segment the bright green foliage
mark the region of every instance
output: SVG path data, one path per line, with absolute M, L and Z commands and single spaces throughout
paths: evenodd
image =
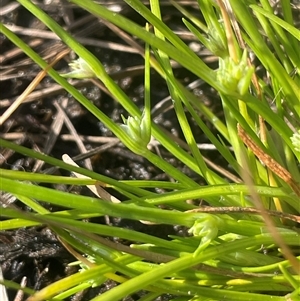
M 84 266 L 83 270 L 58 281 L 35 293 L 36 300 L 63 300 L 87 288 L 104 283 L 108 277 L 120 284 L 92 301 L 120 300 L 137 291 L 146 292 L 141 301 L 151 301 L 167 292 L 184 301 L 209 300 L 252 300 L 273 301 L 298 300 L 300 278 L 282 252 L 282 246 L 270 233 L 277 233 L 299 259 L 299 234 L 296 230 L 299 213 L 299 199 L 287 182 L 270 172 L 241 141 L 236 128 L 238 122 L 260 149 L 287 169 L 297 184 L 300 180 L 298 163 L 300 156 L 300 131 L 292 133 L 299 128 L 300 108 L 299 74 L 290 72 L 299 69 L 299 31 L 293 24 L 294 12 L 289 1 L 280 1 L 282 13 L 275 16 L 269 0 L 229 0 L 233 11 L 228 15 L 235 18 L 247 48 L 256 58 L 256 66 L 248 66 L 247 51 L 241 48 L 236 36 L 232 45 L 240 56 L 238 62 L 229 56 L 227 38 L 221 12 L 215 0 L 198 0 L 200 13 L 193 17 L 188 7 L 181 7 L 179 1 L 173 4 L 183 16 L 186 27 L 219 61 L 219 68 L 215 70 L 195 53 L 164 22 L 160 10 L 160 0 L 150 0 L 150 9 L 138 0 L 124 0 L 151 25 L 143 27 L 91 0 L 69 0 L 72 4 L 114 24 L 137 39 L 146 43 L 145 60 L 145 109 L 141 110 L 107 73 L 102 62 L 30 0 L 19 0 L 20 4 L 34 15 L 59 37 L 80 58 L 69 65 L 73 70 L 69 73 L 61 75 L 53 69 L 48 69 L 48 74 L 117 137 L 127 148 L 146 159 L 173 180 L 167 181 L 118 181 L 85 169 L 69 165 L 60 160 L 1 139 L 0 146 L 69 171 L 74 171 L 89 178 L 80 179 L 0 169 L 0 190 L 12 194 L 21 202 L 32 209 L 31 213 L 17 211 L 12 208 L 1 208 L 0 228 L 4 230 L 46 224 L 61 238 L 79 252 L 95 259 L 94 266 Z M 182 131 L 183 142 L 175 139 L 151 121 L 150 84 L 150 66 L 165 80 L 173 101 L 174 112 Z M 129 117 L 120 126 L 85 97 L 63 77 L 98 78 Z M 189 235 L 164 239 L 129 229 L 97 224 L 85 220 L 106 215 L 148 223 L 178 226 L 189 230 Z M 178 81 L 170 60 L 175 61 L 219 93 L 223 108 L 217 113 Z M 107 202 L 107 196 L 93 197 L 73 194 L 46 187 L 38 183 L 63 183 L 67 185 L 96 185 L 99 181 L 124 198 L 122 204 Z M 0 22 L 0 31 L 44 70 L 48 65 L 38 54 Z M 199 140 L 190 124 L 190 120 L 214 147 L 214 154 L 223 161 L 223 170 L 203 156 Z M 188 175 L 148 148 L 151 136 L 182 165 L 191 171 Z M 259 212 L 245 211 L 257 200 L 263 205 L 273 225 L 271 230 Z M 102 236 L 117 237 L 135 245 L 109 244 Z M 44 208 L 44 202 L 65 207 L 60 211 L 50 212 Z M 262 141 L 260 123 L 263 119 L 271 125 Z M 204 201 L 213 212 L 199 213 L 199 200 Z M 261 71 L 256 74 L 260 90 L 250 83 L 255 69 Z M 274 216 L 271 210 L 282 210 L 279 216 Z

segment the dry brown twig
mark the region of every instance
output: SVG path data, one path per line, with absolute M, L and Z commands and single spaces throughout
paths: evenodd
M 45 70 L 40 71 L 33 81 L 30 84 L 26 89 L 15 101 L 3 114 L 0 118 L 0 126 L 2 125 L 22 103 L 26 98 L 37 86 L 41 81 L 47 74 L 47 71 L 59 61 L 67 54 L 71 51 L 67 48 L 66 50 L 62 52 L 49 64 Z
M 275 174 L 287 183 L 296 194 L 296 195 L 300 197 L 300 185 L 293 179 L 291 174 L 275 160 L 261 149 L 251 138 L 239 124 L 238 126 L 238 134 L 239 136 L 247 147 L 254 153 L 257 158 Z

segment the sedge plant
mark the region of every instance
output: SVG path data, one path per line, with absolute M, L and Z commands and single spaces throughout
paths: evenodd
M 1 208 L 0 230 L 6 230 L 45 224 L 76 254 L 80 268 L 78 272 L 55 282 L 39 291 L 30 291 L 29 301 L 48 300 L 62 300 L 90 287 L 100 286 L 110 278 L 119 284 L 92 301 L 120 300 L 137 291 L 145 291 L 142 301 L 153 300 L 165 294 L 170 294 L 170 300 L 298 300 L 300 283 L 299 243 L 300 179 L 299 165 L 300 157 L 300 140 L 299 136 L 300 104 L 299 49 L 300 31 L 295 27 L 290 1 L 280 1 L 282 13 L 281 17 L 275 15 L 269 1 L 261 0 L 197 1 L 203 20 L 198 19 L 174 1 L 173 5 L 181 12 L 185 26 L 206 48 L 218 58 L 218 68 L 214 71 L 186 45 L 162 20 L 159 0 L 150 0 L 149 8 L 138 0 L 124 1 L 140 14 L 150 26 L 143 27 L 93 1 L 68 0 L 74 5 L 117 26 L 129 34 L 145 42 L 144 63 L 145 110 L 141 111 L 107 73 L 101 61 L 30 0 L 17 0 L 20 4 L 42 22 L 79 56 L 70 66 L 70 72 L 65 75 L 49 67 L 48 74 L 112 132 L 129 150 L 146 159 L 172 178 L 173 182 L 148 180 L 140 181 L 118 181 L 2 139 L 1 146 L 86 177 L 75 178 L 1 169 L 0 190 L 11 194 L 32 209 L 32 213 L 26 213 L 10 208 Z M 185 140 L 185 148 L 178 144 L 151 119 L 150 68 L 155 69 L 166 82 L 173 103 L 173 107 Z M 129 115 L 123 117 L 124 125 L 116 124 L 66 80 L 70 78 L 98 78 Z M 179 225 L 187 228 L 189 235 L 184 237 L 174 236 L 164 239 L 132 230 L 86 222 L 82 220 L 105 215 L 157 224 Z M 222 102 L 224 121 L 220 120 L 211 110 L 177 80 L 170 60 L 174 60 L 216 90 Z M 189 123 L 191 117 L 241 181 L 235 183 L 215 170 L 203 157 Z M 124 202 L 110 202 L 104 194 L 93 197 L 72 194 L 41 186 L 37 183 L 63 183 L 67 185 L 107 186 L 125 197 Z M 192 179 L 148 148 L 151 137 L 159 142 L 161 146 L 196 174 L 199 180 Z M 44 70 L 48 66 L 38 54 L 4 25 L 0 23 L 0 31 Z M 107 242 L 102 236 L 118 237 L 132 242 L 131 246 Z M 51 212 L 42 206 L 45 201 L 68 209 Z M 266 71 L 263 75 L 256 74 L 256 63 Z M 192 200 L 204 200 L 208 206 L 202 207 Z M 159 194 L 148 188 L 162 188 L 164 193 Z M 15 286 L 9 281 L 3 280 L 7 287 Z M 251 55 L 256 57 L 255 65 L 251 60 Z M 215 128 L 216 135 L 207 124 Z M 206 185 L 200 185 L 200 178 Z

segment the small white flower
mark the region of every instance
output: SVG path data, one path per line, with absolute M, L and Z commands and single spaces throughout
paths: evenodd
M 69 64 L 70 67 L 72 71 L 68 73 L 64 74 L 59 74 L 63 77 L 68 78 L 76 78 L 78 79 L 91 78 L 95 77 L 95 74 L 85 60 L 79 57 L 77 60 L 75 60 Z

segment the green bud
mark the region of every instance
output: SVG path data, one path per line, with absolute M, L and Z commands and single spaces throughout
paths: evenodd
M 297 131 L 299 132 L 295 132 L 291 138 L 290 138 L 294 147 L 296 151 L 300 152 L 300 130 Z
M 127 120 L 123 115 L 122 117 L 124 124 L 120 126 L 127 136 L 129 136 L 134 147 L 133 151 L 138 154 L 142 154 L 147 147 L 148 143 L 150 142 L 151 134 L 151 124 L 149 125 L 147 120 L 148 119 L 143 116 L 142 118 L 135 116 L 133 117 L 129 116 Z
M 227 56 L 225 59 L 220 59 L 219 68 L 217 72 L 217 79 L 223 86 L 223 87 L 231 92 L 237 92 L 241 95 L 245 94 L 250 86 L 251 80 L 254 70 L 253 66 L 249 67 L 247 63 L 247 54 L 246 50 L 245 50 L 241 59 L 239 63 L 235 63 L 233 59 Z
M 216 30 L 213 26 L 209 26 L 208 32 L 208 36 L 207 41 L 208 41 L 207 46 L 212 53 L 221 58 L 224 58 L 228 56 L 228 49 L 226 41 L 226 36 L 224 31 L 223 33 L 225 34 L 221 35 L 220 35 L 219 31 Z
M 202 218 L 195 221 L 194 225 L 190 228 L 188 232 L 193 234 L 194 236 L 198 236 L 202 237 L 202 238 L 198 247 L 194 253 L 194 256 L 196 256 L 202 252 L 217 236 L 219 229 L 220 228 L 223 222 L 220 218 L 214 215 L 203 213 Z

